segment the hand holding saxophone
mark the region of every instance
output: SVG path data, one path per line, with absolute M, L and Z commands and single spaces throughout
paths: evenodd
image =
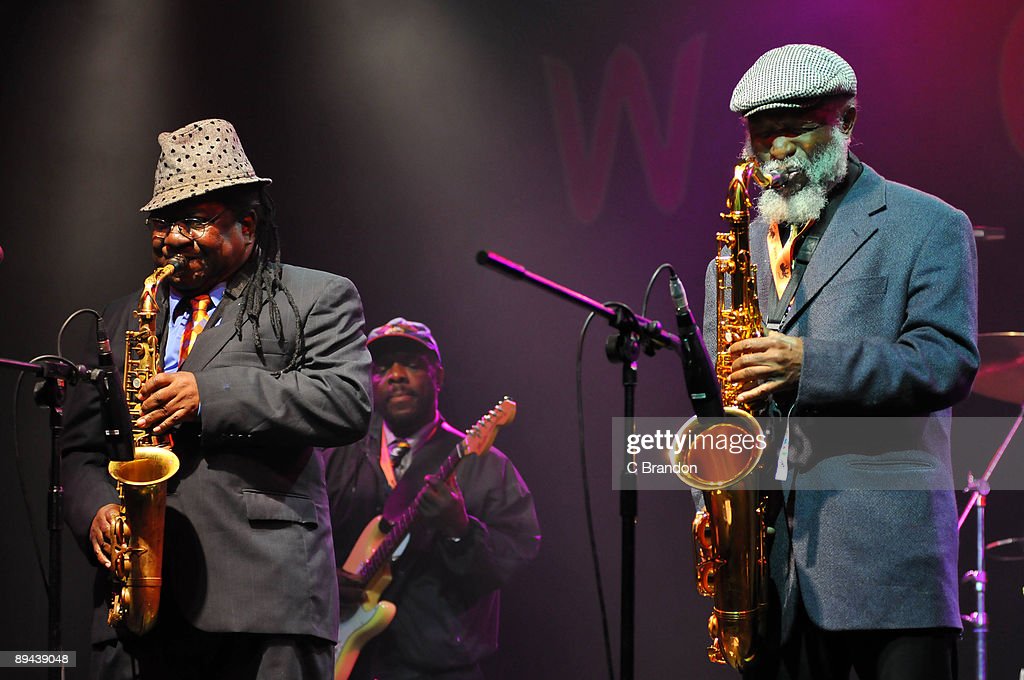
M 193 373 L 180 371 L 169 373 L 157 373 L 140 388 L 140 395 L 143 400 L 141 405 L 142 415 L 135 423 L 136 427 L 149 429 L 158 434 L 169 432 L 172 428 L 185 422 L 197 420 L 200 403 L 198 387 Z
M 748 403 L 763 399 L 774 393 L 797 388 L 799 382 L 803 360 L 803 344 L 801 338 L 786 335 L 772 330 L 767 337 L 750 338 L 738 341 L 729 348 L 733 361 L 729 381 L 743 385 L 744 389 L 737 397 L 738 401 Z
M 90 542 L 99 563 L 109 569 L 111 567 L 110 554 L 113 540 L 111 534 L 114 519 L 119 515 L 119 504 L 108 504 L 101 507 L 95 515 L 90 527 L 89 534 Z

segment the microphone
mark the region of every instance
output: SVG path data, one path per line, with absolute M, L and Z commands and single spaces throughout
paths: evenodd
M 673 272 L 669 278 L 669 291 L 676 308 L 676 316 L 680 341 L 680 353 L 686 386 L 695 415 L 699 418 L 706 417 L 723 417 L 724 413 L 720 386 L 699 329 L 690 311 L 684 288 L 678 276 Z
M 131 419 L 125 396 L 111 350 L 110 343 L 102 317 L 97 317 L 96 333 L 99 355 L 98 366 L 102 375 L 96 385 L 101 397 L 101 413 L 104 425 L 104 431 L 112 461 L 131 461 L 134 457 L 134 445 Z

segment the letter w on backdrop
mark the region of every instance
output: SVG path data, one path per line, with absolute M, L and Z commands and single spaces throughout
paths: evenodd
M 683 44 L 678 50 L 673 69 L 668 112 L 663 132 L 646 72 L 637 54 L 631 49 L 619 46 L 613 53 L 606 66 L 589 146 L 574 76 L 568 64 L 553 58 L 544 58 L 544 70 L 553 111 L 555 131 L 571 206 L 575 216 L 584 223 L 594 222 L 602 212 L 615 157 L 622 113 L 627 113 L 638 150 L 651 200 L 664 214 L 671 214 L 680 206 L 684 198 L 704 40 L 702 35 Z

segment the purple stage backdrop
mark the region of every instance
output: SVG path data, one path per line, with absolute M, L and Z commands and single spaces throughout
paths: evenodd
M 476 265 L 475 251 L 487 248 L 600 300 L 622 300 L 638 311 L 647 279 L 662 261 L 674 264 L 697 307 L 731 168 L 742 144 L 742 124 L 727 108 L 738 76 L 765 50 L 789 42 L 821 43 L 845 56 L 858 73 L 860 111 L 853 150 L 881 174 L 937 195 L 967 212 L 976 224 L 1006 228 L 1003 240 L 979 242 L 982 331 L 1024 330 L 1020 272 L 1024 234 L 1019 197 L 1024 186 L 1024 13 L 1019 0 L 789 3 L 614 1 L 159 2 L 6 2 L 2 15 L 2 198 L 8 212 L 0 227 L 5 260 L 0 266 L 0 356 L 23 360 L 54 351 L 59 325 L 76 308 L 96 307 L 139 286 L 152 267 L 139 208 L 150 197 L 159 133 L 208 116 L 233 120 L 259 175 L 273 178 L 286 261 L 347 275 L 359 286 L 371 327 L 399 315 L 430 323 L 444 355 L 448 379 L 441 406 L 453 423 L 466 427 L 505 394 L 518 400 L 519 417 L 497 444 L 512 457 L 535 494 L 545 541 L 539 559 L 507 587 L 502 614 L 502 649 L 488 667 L 493 678 L 605 678 L 600 620 L 585 528 L 576 427 L 574 358 L 582 311 Z M 691 502 L 686 493 L 646 492 L 638 500 L 636 678 L 736 678 L 704 659 L 709 605 L 692 589 Z M 23 385 L 14 414 L 14 375 L 0 375 L 0 516 L 7 521 L 0 650 L 45 648 L 46 600 L 30 537 L 46 547 L 47 420 Z M 618 495 L 612 490 L 611 419 L 622 412 L 620 369 L 603 359 L 604 323 L 592 325 L 583 354 L 586 443 L 598 543 L 616 658 L 620 615 Z M 991 568 L 991 677 L 1015 677 L 1024 660 L 1013 636 L 1024 611 L 1019 568 L 996 562 Z M 85 678 L 90 568 L 66 535 L 64 638 L 81 665 L 70 677 Z M 671 355 L 640 359 L 637 415 L 672 416 L 688 412 L 678 363 Z M 1024 535 L 1017 495 L 1001 492 L 990 499 L 991 539 Z M 647 315 L 672 323 L 671 307 L 663 279 L 655 288 Z M 16 435 L 35 525 L 29 525 L 15 471 Z M 1006 414 L 1013 407 L 974 397 L 963 407 L 975 413 Z M 973 522 L 965 527 L 962 569 L 970 568 Z M 964 644 L 964 678 L 970 673 L 971 646 Z M 988 457 L 982 446 L 955 454 Z

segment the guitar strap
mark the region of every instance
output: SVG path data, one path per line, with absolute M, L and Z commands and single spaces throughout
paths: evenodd
M 382 433 L 380 439 L 380 446 L 379 465 L 384 474 L 389 487 L 393 489 L 397 485 L 393 466 L 382 427 Z
M 385 519 L 393 521 L 407 509 L 423 486 L 426 475 L 435 473 L 462 438 L 444 436 L 443 418 L 424 440 L 423 444 L 410 454 L 411 459 L 408 468 L 394 487 L 385 502 L 382 514 Z M 383 469 L 385 456 L 390 467 L 390 459 L 386 454 L 386 445 L 382 444 L 385 452 L 380 463 Z

